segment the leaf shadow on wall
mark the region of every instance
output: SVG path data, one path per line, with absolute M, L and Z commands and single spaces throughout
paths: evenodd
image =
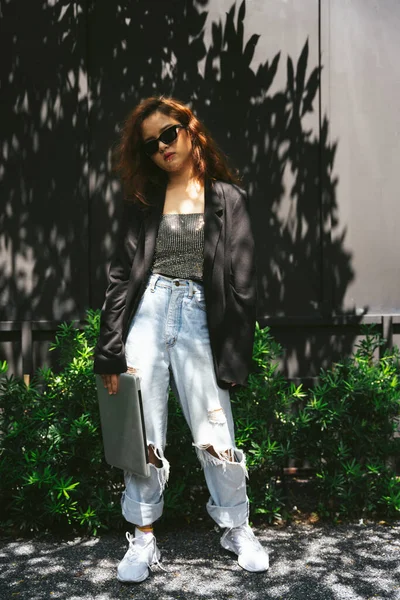
M 332 178 L 336 146 L 329 142 L 329 124 L 325 117 L 320 131 L 308 130 L 304 124 L 311 111 L 318 112 L 319 66 L 310 67 L 307 40 L 298 59 L 287 58 L 287 86 L 276 91 L 275 79 L 283 59 L 280 51 L 254 69 L 250 66 L 260 36 L 254 32 L 245 43 L 246 2 L 233 4 L 223 22 L 211 23 L 211 42 L 204 43 L 208 2 L 121 0 L 114 3 L 57 1 L 22 4 L 22 0 L 16 0 L 3 8 L 5 56 L 1 76 L 5 99 L 12 110 L 3 129 L 0 164 L 6 206 L 0 217 L 3 270 L 0 277 L 1 320 L 60 320 L 83 319 L 87 306 L 98 307 L 102 304 L 106 282 L 106 266 L 114 247 L 121 204 L 119 185 L 111 169 L 111 155 L 119 127 L 129 110 L 144 97 L 157 94 L 173 95 L 191 104 L 242 174 L 251 199 L 250 209 L 256 238 L 259 276 L 259 319 L 263 324 L 266 316 L 310 317 L 340 312 L 347 287 L 354 277 L 350 255 L 344 248 L 345 233 L 337 221 L 336 180 Z M 293 336 L 291 326 L 272 329 L 285 346 L 285 369 L 293 374 L 314 374 L 334 358 L 351 350 L 355 332 L 335 338 L 328 348 L 325 335 L 319 336 L 309 328 Z M 41 365 L 49 361 L 46 345 L 35 361 Z M 17 363 L 20 350 L 15 344 L 9 359 Z M 268 35 L 268 23 L 259 34 Z M 333 243 L 325 232 L 331 228 Z
M 2 64 L 0 74 L 3 103 L 9 110 L 3 110 L 2 139 L 0 143 L 0 170 L 2 182 L 2 209 L 0 216 L 1 271 L 0 276 L 0 320 L 11 321 L 69 320 L 81 318 L 88 303 L 88 281 L 87 144 L 86 140 L 87 118 L 87 95 L 84 88 L 84 14 L 76 3 L 50 1 L 26 2 L 16 0 L 2 4 Z M 20 371 L 21 349 L 17 336 L 5 349 L 11 372 Z M 33 345 L 37 355 L 33 363 L 39 365 L 49 361 L 46 344 Z
M 259 321 L 266 324 L 266 316 L 283 316 L 309 318 L 329 315 L 333 311 L 340 312 L 347 287 L 354 277 L 350 254 L 344 247 L 345 231 L 341 231 L 337 215 L 336 190 L 337 180 L 332 177 L 336 146 L 329 141 L 329 123 L 325 116 L 319 132 L 307 128 L 305 124 L 311 112 L 318 113 L 319 66 L 309 67 L 309 48 L 307 39 L 298 60 L 287 57 L 287 81 L 284 89 L 272 91 L 279 66 L 284 59 L 279 52 L 253 70 L 251 66 L 259 35 L 253 33 L 245 43 L 246 2 L 234 3 L 223 21 L 211 24 L 211 42 L 205 46 L 206 3 L 156 3 L 143 13 L 143 3 L 119 2 L 121 28 L 115 28 L 118 39 L 108 39 L 106 49 L 99 37 L 112 18 L 110 7 L 95 4 L 90 22 L 94 25 L 90 47 L 94 48 L 91 60 L 91 88 L 101 92 L 94 95 L 91 116 L 93 143 L 91 163 L 99 183 L 92 196 L 96 210 L 102 205 L 107 211 L 115 210 L 108 168 L 103 158 L 116 139 L 115 116 L 120 122 L 137 102 L 149 95 L 171 95 L 190 103 L 243 176 L 244 187 L 250 191 L 250 207 L 256 240 L 259 280 Z M 289 325 L 272 328 L 285 347 L 284 370 L 292 375 L 314 375 L 334 359 L 351 351 L 357 329 L 348 330 L 328 343 L 326 332 L 321 334 L 317 329 L 301 328 L 293 335 L 294 327 Z M 95 305 L 101 305 L 104 287 L 104 265 L 95 259 Z M 103 245 L 102 257 L 112 245 L 104 246 L 106 232 L 101 226 L 96 228 L 94 248 Z M 120 45 L 117 56 L 114 49 Z

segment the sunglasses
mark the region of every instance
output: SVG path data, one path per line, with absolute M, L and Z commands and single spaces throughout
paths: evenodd
M 157 139 L 152 140 L 148 141 L 143 144 L 145 154 L 149 157 L 153 155 L 158 151 L 159 145 L 159 141 L 163 142 L 164 144 L 168 145 L 177 139 L 178 129 L 184 129 L 184 126 L 180 124 L 176 124 L 163 131 Z

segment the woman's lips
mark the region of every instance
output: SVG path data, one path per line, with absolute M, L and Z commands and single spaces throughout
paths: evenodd
M 164 156 L 164 160 L 166 161 L 170 159 L 175 153 L 173 152 L 169 152 L 171 153 L 165 153 Z

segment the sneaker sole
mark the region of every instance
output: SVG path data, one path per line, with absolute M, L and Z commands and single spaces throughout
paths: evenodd
M 238 558 L 238 563 L 240 567 L 249 572 L 259 572 L 257 573 L 266 572 L 269 568 L 269 566 L 258 569 L 252 568 L 248 566 L 241 562 L 240 555 Z
M 126 583 L 139 583 L 145 580 L 149 575 L 149 571 L 147 568 L 147 570 L 141 578 L 135 579 L 124 579 L 120 577 L 118 573 L 117 574 L 117 578 L 119 582 Z

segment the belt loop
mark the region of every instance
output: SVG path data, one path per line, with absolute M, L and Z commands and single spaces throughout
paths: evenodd
M 155 291 L 155 287 L 159 278 L 159 276 L 158 274 L 154 274 L 152 279 L 153 279 L 150 285 L 150 289 L 153 294 Z
M 191 280 L 189 280 L 189 292 L 188 296 L 190 300 L 193 296 L 194 290 L 193 281 Z

